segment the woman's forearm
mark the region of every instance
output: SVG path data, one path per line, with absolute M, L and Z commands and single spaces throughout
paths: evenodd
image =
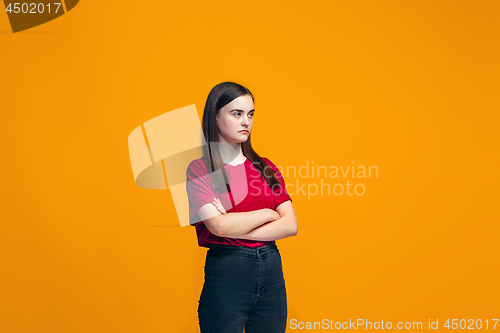
M 233 238 L 242 238 L 239 236 L 247 234 L 255 228 L 260 226 L 265 223 L 279 219 L 279 214 L 274 210 L 266 208 L 249 212 L 240 212 L 228 213 L 220 215 L 221 223 L 220 233 L 219 236 Z
M 296 235 L 298 230 L 297 226 L 297 222 L 294 216 L 287 216 L 280 217 L 280 218 L 274 221 L 261 225 L 257 227 L 245 234 L 238 235 L 232 237 L 235 238 L 244 239 L 260 241 L 271 241 L 285 238 Z

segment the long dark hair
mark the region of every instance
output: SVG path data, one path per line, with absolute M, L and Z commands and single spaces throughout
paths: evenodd
M 237 83 L 231 82 L 223 82 L 216 85 L 210 92 L 205 105 L 202 122 L 202 128 L 207 146 L 203 146 L 203 159 L 211 175 L 212 187 L 220 192 L 225 191 L 230 191 L 229 183 L 230 179 L 225 169 L 218 144 L 210 144 L 219 142 L 219 135 L 216 122 L 216 118 L 221 108 L 228 104 L 238 97 L 248 95 L 254 98 L 250 90 Z M 279 188 L 281 183 L 275 174 L 274 170 L 256 153 L 251 144 L 251 132 L 246 142 L 241 143 L 243 155 L 252 162 L 265 178 L 271 189 Z M 219 170 L 223 172 L 214 172 Z

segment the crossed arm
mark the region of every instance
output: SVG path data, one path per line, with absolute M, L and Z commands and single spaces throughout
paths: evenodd
M 271 241 L 297 235 L 298 230 L 298 225 L 294 209 L 292 203 L 288 200 L 277 207 L 276 211 L 269 209 L 262 209 L 254 211 L 241 213 L 227 213 L 218 200 L 214 199 L 213 204 L 207 204 L 200 208 L 199 213 L 200 216 L 210 232 L 217 236 L 262 241 Z

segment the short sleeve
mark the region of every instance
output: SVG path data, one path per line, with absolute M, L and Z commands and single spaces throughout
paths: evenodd
M 275 187 L 275 204 L 273 208 L 275 210 L 280 205 L 285 202 L 289 200 L 292 201 L 292 200 L 287 191 L 285 182 L 280 171 L 269 159 L 265 158 L 263 158 L 268 165 L 275 173 L 276 177 L 280 180 L 281 184 L 281 185 Z
M 195 225 L 202 222 L 198 214 L 199 209 L 206 204 L 211 203 L 214 197 L 216 197 L 211 185 L 210 177 L 206 169 L 201 164 L 200 160 L 194 160 L 189 165 L 186 171 L 186 188 L 189 204 L 189 220 L 191 225 Z

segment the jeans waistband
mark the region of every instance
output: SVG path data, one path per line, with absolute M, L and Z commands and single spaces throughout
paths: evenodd
M 222 244 L 210 244 L 210 246 L 209 250 L 216 250 L 216 251 L 220 250 L 233 252 L 238 253 L 261 254 L 265 253 L 266 252 L 277 249 L 275 242 L 272 243 L 265 246 L 263 246 L 256 248 L 251 248 L 243 246 L 232 245 Z

